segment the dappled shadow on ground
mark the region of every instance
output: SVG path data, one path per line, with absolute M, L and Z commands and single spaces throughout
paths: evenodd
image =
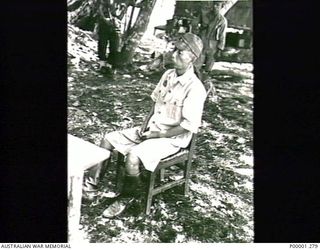
M 183 196 L 182 187 L 177 187 L 155 196 L 149 216 L 143 213 L 144 207 L 138 202 L 134 203 L 125 213 L 115 219 L 106 219 L 101 216 L 103 211 L 112 200 L 108 198 L 111 191 L 115 191 L 115 165 L 111 166 L 100 185 L 100 196 L 92 202 L 83 202 L 82 207 L 81 227 L 90 242 L 249 242 L 253 242 L 253 162 L 252 143 L 253 77 L 251 64 L 218 63 L 210 76 L 210 80 L 215 84 L 215 95 L 210 95 L 206 103 L 203 118 L 203 124 L 197 139 L 191 174 L 190 193 L 188 197 Z M 78 68 L 69 59 L 68 82 L 68 132 L 99 146 L 103 133 L 134 126 L 141 124 L 148 111 L 152 101 L 150 95 L 161 76 L 161 72 L 145 72 L 136 67 L 132 72 L 121 71 L 111 79 L 100 73 L 94 61 L 84 68 L 91 69 L 86 71 Z M 177 174 L 169 175 L 165 178 L 171 178 Z

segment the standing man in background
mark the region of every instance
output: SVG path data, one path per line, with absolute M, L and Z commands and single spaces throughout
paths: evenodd
M 221 56 L 221 51 L 223 51 L 225 47 L 226 36 L 227 20 L 220 12 L 220 11 L 227 0 L 215 0 L 213 1 L 203 2 L 201 8 L 200 14 L 197 18 L 193 20 L 192 25 L 192 29 L 194 33 L 198 34 L 201 38 L 203 42 L 204 48 L 201 56 L 194 65 L 199 70 L 204 66 L 203 70 L 207 72 L 211 71 L 213 66 L 216 59 Z
M 115 66 L 116 58 L 121 49 L 120 45 L 121 37 L 121 20 L 125 14 L 127 9 L 126 5 L 115 2 L 112 0 L 105 0 L 103 4 L 101 4 L 98 13 L 98 56 L 100 60 L 104 61 L 108 61 L 114 68 Z M 109 43 L 109 54 L 107 59 L 106 53 L 107 47 Z

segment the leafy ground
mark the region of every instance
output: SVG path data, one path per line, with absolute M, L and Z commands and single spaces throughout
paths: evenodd
M 244 63 L 217 62 L 210 76 L 217 92 L 207 100 L 203 117 L 203 125 L 197 140 L 191 176 L 190 193 L 189 197 L 183 197 L 181 187 L 174 188 L 156 196 L 148 216 L 140 211 L 141 207 L 136 203 L 122 215 L 114 219 L 106 219 L 100 216 L 108 204 L 115 188 L 115 167 L 112 166 L 101 185 L 99 198 L 92 202 L 82 204 L 81 225 L 84 239 L 90 242 L 108 243 L 123 242 L 229 242 L 253 242 L 253 130 L 253 85 L 252 64 Z M 144 40 L 139 49 L 134 69 L 128 70 L 122 69 L 111 79 L 99 71 L 99 64 L 95 53 L 96 45 L 91 33 L 82 31 L 69 25 L 68 54 L 68 132 L 83 139 L 98 145 L 104 132 L 110 132 L 117 129 L 140 125 L 150 106 L 151 100 L 149 96 L 160 77 L 161 72 L 149 72 L 140 67 L 150 61 L 149 56 L 152 52 L 151 48 L 161 48 L 162 41 L 153 38 Z

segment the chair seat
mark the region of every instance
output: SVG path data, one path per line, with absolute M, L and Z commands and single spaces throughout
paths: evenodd
M 188 158 L 189 150 L 187 149 L 179 149 L 181 150 L 176 153 L 161 160 L 156 169 L 157 170 L 161 169 L 161 168 L 174 165 L 174 164 L 182 162 L 187 160 Z

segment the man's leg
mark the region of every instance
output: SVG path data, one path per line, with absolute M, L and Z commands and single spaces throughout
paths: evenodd
M 215 62 L 214 52 L 213 51 L 209 51 L 206 56 L 205 67 L 205 71 L 210 72 L 212 69 Z
M 120 36 L 119 32 L 116 31 L 118 30 L 110 29 L 109 49 L 109 51 L 108 61 L 109 61 L 113 68 L 115 68 L 120 65 L 119 64 L 118 60 L 119 60 L 118 56 L 120 53 L 119 49 L 120 47 Z
M 140 195 L 139 188 L 141 186 L 140 173 L 140 159 L 135 155 L 130 152 L 127 156 L 126 166 L 125 167 L 126 173 L 123 182 L 124 182 L 122 188 L 120 195 L 117 200 L 113 203 L 103 212 L 103 216 L 111 218 L 120 214 L 124 211 L 131 202 Z
M 103 61 L 106 61 L 106 51 L 108 42 L 107 37 L 108 39 L 108 29 L 107 25 L 103 20 L 99 20 L 98 27 L 98 49 L 97 54 L 98 52 L 98 58 Z
M 216 60 L 215 55 L 217 51 L 217 46 L 218 42 L 214 40 L 210 40 L 209 43 L 209 47 L 207 51 L 206 50 L 205 67 L 205 71 L 210 72 L 212 69 Z
M 140 164 L 141 162 L 139 158 L 135 155 L 131 153 L 129 153 L 127 157 L 125 168 L 125 176 L 123 182 L 123 188 L 121 194 L 124 196 L 136 196 L 137 194 L 137 189 L 140 185 Z

